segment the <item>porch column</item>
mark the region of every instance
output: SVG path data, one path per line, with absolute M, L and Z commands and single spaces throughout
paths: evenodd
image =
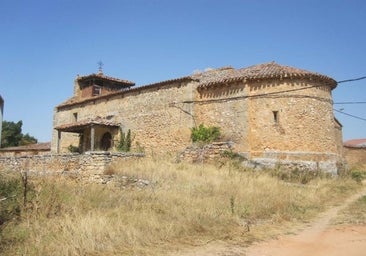
M 91 133 L 90 144 L 91 142 L 90 149 L 92 151 L 94 151 L 95 133 L 95 129 L 94 125 L 91 125 Z
M 57 130 L 57 152 L 59 155 L 60 151 L 61 137 L 61 131 L 59 130 Z

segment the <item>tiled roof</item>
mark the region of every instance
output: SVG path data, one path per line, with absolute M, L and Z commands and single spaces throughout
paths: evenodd
M 46 151 L 50 150 L 51 147 L 51 143 L 50 142 L 46 142 L 44 143 L 31 144 L 27 145 L 14 147 L 1 148 L 0 151 Z
M 345 142 L 344 141 L 344 145 L 345 147 L 358 148 L 366 148 L 366 138 L 364 139 L 355 139 L 349 140 Z
M 206 88 L 224 83 L 268 79 L 288 79 L 305 78 L 313 80 L 318 80 L 322 81 L 328 85 L 333 89 L 337 84 L 335 80 L 327 76 L 321 74 L 300 69 L 287 66 L 280 65 L 274 62 L 271 62 L 240 69 L 235 69 L 229 66 L 194 74 L 193 75 L 159 82 L 133 88 L 127 88 L 123 90 L 104 95 L 80 99 L 75 97 L 69 99 L 63 103 L 57 106 L 57 108 L 71 106 L 77 104 L 84 103 L 100 99 L 112 97 L 115 95 L 123 94 L 127 92 L 140 91 L 148 89 L 168 85 L 177 82 L 191 81 L 194 80 L 199 82 L 198 88 Z M 102 76 L 115 81 L 126 81 L 108 77 L 98 74 L 91 74 L 91 75 L 77 78 L 80 79 L 86 79 L 94 76 L 98 77 Z
M 108 126 L 117 127 L 121 124 L 108 120 L 107 118 L 95 117 L 97 118 L 91 119 L 81 120 L 81 121 L 69 123 L 67 124 L 63 124 L 54 128 L 57 130 L 67 132 L 78 132 L 83 129 L 91 125 L 95 125 Z
M 127 88 L 119 91 L 113 92 L 111 92 L 107 94 L 99 96 L 94 96 L 80 99 L 76 97 L 72 97 L 67 100 L 59 105 L 58 104 L 57 108 L 71 106 L 77 104 L 84 103 L 100 99 L 107 98 L 117 95 L 123 94 L 127 92 L 131 92 L 149 89 L 149 88 L 153 88 L 171 84 L 173 83 L 186 81 L 190 81 L 192 80 L 191 76 L 187 76 L 185 77 L 184 77 L 173 79 L 163 81 L 156 83 L 141 86 L 132 88 Z
M 192 76 L 200 81 L 199 88 L 206 88 L 217 84 L 241 81 L 259 80 L 266 79 L 285 79 L 304 78 L 308 78 L 314 80 L 320 80 L 324 82 L 333 88 L 335 88 L 337 84 L 335 80 L 331 78 L 321 74 L 300 69 L 287 66 L 280 65 L 274 62 L 271 62 L 240 69 L 227 68 L 221 69 L 217 69 Z
M 105 91 L 103 95 L 86 97 L 85 98 L 73 97 L 70 98 L 65 101 L 57 106 L 58 107 L 69 106 L 75 104 L 92 101 L 98 99 L 107 98 L 113 95 L 119 94 L 130 89 L 126 88 L 121 90 L 115 91 Z
M 78 81 L 80 81 L 87 80 L 93 78 L 99 78 L 107 80 L 118 83 L 122 84 L 126 84 L 131 86 L 135 85 L 135 83 L 131 81 L 125 80 L 120 79 L 108 76 L 103 75 L 105 74 L 100 73 L 96 74 L 94 73 L 89 75 L 83 76 L 79 76 L 75 79 Z

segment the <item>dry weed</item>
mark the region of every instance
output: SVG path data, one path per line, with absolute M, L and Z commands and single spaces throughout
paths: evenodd
M 269 230 L 278 223 L 285 225 L 288 221 L 309 219 L 329 204 L 350 193 L 357 185 L 348 180 L 317 179 L 306 185 L 298 185 L 288 184 L 266 174 L 236 168 L 229 164 L 219 168 L 209 165 L 194 165 L 151 158 L 128 161 L 122 161 L 112 167 L 116 175 L 126 176 L 150 181 L 151 185 L 142 189 L 138 188 L 126 189 L 93 184 L 83 184 L 62 180 L 44 180 L 36 182 L 39 188 L 35 193 L 30 209 L 24 209 L 21 222 L 14 222 L 8 225 L 2 233 L 0 245 L 4 255 L 159 255 L 182 246 L 199 244 L 214 240 L 233 240 L 249 242 L 269 234 Z

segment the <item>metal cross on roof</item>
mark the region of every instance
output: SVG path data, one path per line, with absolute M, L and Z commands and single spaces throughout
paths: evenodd
M 102 68 L 104 65 L 105 64 L 101 61 L 99 61 L 97 62 L 98 66 L 98 74 L 103 74 L 103 69 Z

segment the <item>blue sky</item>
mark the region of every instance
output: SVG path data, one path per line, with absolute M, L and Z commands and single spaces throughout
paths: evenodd
M 0 93 L 5 100 L 4 119 L 8 121 L 23 121 L 23 132 L 34 136 L 42 142 L 51 140 L 53 110 L 55 106 L 72 96 L 74 80 L 77 74 L 84 75 L 97 72 L 98 68 L 97 62 L 101 60 L 104 64 L 103 70 L 106 75 L 134 81 L 138 86 L 191 74 L 195 70 L 202 70 L 208 67 L 214 68 L 229 65 L 239 68 L 271 61 L 325 74 L 337 80 L 341 80 L 366 76 L 366 1 L 362 0 L 308 0 L 304 1 L 266 0 L 179 0 L 51 0 L 2 0 L 0 4 L 0 54 Z M 334 102 L 351 102 L 366 101 L 365 80 L 341 84 L 333 92 Z M 337 113 L 336 116 L 343 125 L 343 139 L 366 138 L 366 122 Z M 366 119 L 366 104 L 338 105 L 334 108 Z

